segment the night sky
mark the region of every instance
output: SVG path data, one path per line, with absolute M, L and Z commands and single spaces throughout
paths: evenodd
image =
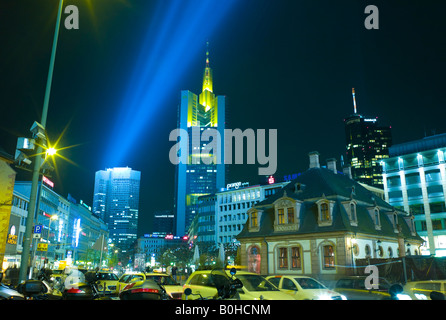
M 54 141 L 67 128 L 58 146 L 77 146 L 60 152 L 74 163 L 57 158 L 57 171 L 52 178 L 56 185 L 55 191 L 66 197 L 69 192 L 76 199 L 92 204 L 95 171 L 116 166 L 127 166 L 142 172 L 139 235 L 151 232 L 150 218 L 154 211 L 173 208 L 175 168 L 169 161 L 169 151 L 174 143 L 169 141 L 169 132 L 176 128 L 180 91 L 187 89 L 199 95 L 205 63 L 206 41 L 210 41 L 210 64 L 214 73 L 214 93 L 226 96 L 226 128 L 278 129 L 278 176 L 305 171 L 308 167 L 308 151 L 320 151 L 321 163 L 332 156 L 339 160 L 345 149 L 344 118 L 353 112 L 351 89 L 355 87 L 358 112 L 370 118 L 378 117 L 379 123 L 392 126 L 393 143 L 401 143 L 437 133 L 446 133 L 445 109 L 446 103 L 445 77 L 446 71 L 446 3 L 439 1 L 382 1 L 212 0 L 66 0 L 64 5 L 76 4 L 79 8 L 80 30 L 67 30 L 61 25 L 47 123 L 48 136 Z M 29 129 L 34 121 L 40 121 L 57 10 L 58 0 L 7 0 L 0 3 L 1 56 L 0 63 L 1 90 L 0 147 L 14 155 L 17 137 L 29 137 Z M 257 175 L 258 165 L 230 165 L 226 182 L 248 181 L 256 185 L 262 178 Z M 366 30 L 364 8 L 371 3 L 379 8 L 379 30 Z M 17 180 L 31 179 L 27 173 L 18 170 Z

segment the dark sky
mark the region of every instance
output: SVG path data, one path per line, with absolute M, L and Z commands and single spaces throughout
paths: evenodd
M 334 157 L 339 159 L 345 148 L 343 119 L 353 111 L 351 88 L 355 87 L 358 112 L 368 117 L 378 117 L 380 123 L 391 125 L 394 144 L 446 132 L 445 112 L 446 36 L 445 3 L 440 1 L 344 1 L 251 0 L 225 1 L 195 0 L 65 0 L 65 5 L 77 4 L 80 15 L 80 30 L 67 30 L 61 25 L 47 124 L 48 136 L 54 140 L 67 128 L 59 146 L 80 145 L 60 152 L 76 164 L 58 159 L 58 171 L 53 178 L 56 192 L 92 203 L 95 171 L 115 166 L 126 166 L 142 171 L 139 234 L 151 232 L 150 217 L 155 210 L 171 209 L 173 205 L 175 167 L 169 161 L 169 134 L 176 126 L 180 91 L 186 89 L 198 94 L 201 90 L 206 41 L 210 42 L 211 66 L 214 72 L 214 92 L 227 98 L 227 128 L 278 129 L 278 177 L 307 170 L 309 151 L 318 150 L 322 161 Z M 40 121 L 57 10 L 58 0 L 3 0 L 0 5 L 0 35 L 2 43 L 0 52 L 1 146 L 9 153 L 14 154 L 17 137 L 28 136 L 33 121 Z M 253 184 L 259 183 L 258 166 L 230 165 L 228 182 L 249 181 Z M 371 3 L 379 8 L 379 30 L 366 30 L 364 8 Z M 168 21 L 170 8 L 180 4 L 179 12 Z M 30 178 L 20 170 L 17 180 Z

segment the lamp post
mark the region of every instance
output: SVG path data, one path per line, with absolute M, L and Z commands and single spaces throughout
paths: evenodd
M 32 175 L 32 181 L 28 212 L 23 244 L 23 248 L 21 256 L 21 263 L 19 275 L 19 283 L 26 280 L 26 275 L 29 263 L 32 230 L 34 222 L 34 218 L 36 209 L 37 191 L 42 161 L 41 155 L 43 151 L 42 142 L 44 142 L 44 137 L 37 135 L 37 142 L 36 156 L 34 159 L 34 165 Z M 63 0 L 59 0 L 59 4 L 56 25 L 50 61 L 49 71 L 46 86 L 42 115 L 40 124 L 45 131 L 47 117 L 49 100 L 54 66 L 57 44 L 62 10 L 63 4 Z

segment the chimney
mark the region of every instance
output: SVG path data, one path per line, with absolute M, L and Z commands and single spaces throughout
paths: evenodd
M 316 151 L 314 151 L 309 153 L 310 164 L 309 167 L 312 168 L 318 168 L 320 167 L 319 160 L 319 153 Z
M 343 169 L 343 171 L 344 175 L 348 176 L 351 180 L 352 178 L 351 167 L 350 165 L 346 165 Z
M 329 158 L 331 159 L 327 159 L 327 168 L 332 171 L 336 174 L 337 174 L 337 170 L 336 165 L 337 160 L 334 158 Z

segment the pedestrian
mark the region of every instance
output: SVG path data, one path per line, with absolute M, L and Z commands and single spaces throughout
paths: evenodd
M 175 266 L 173 266 L 171 272 L 172 272 L 172 276 L 174 279 L 176 283 L 177 281 L 177 267 Z
M 18 285 L 19 281 L 19 270 L 15 264 L 14 264 L 13 268 L 10 271 L 10 282 L 13 287 L 16 287 Z

